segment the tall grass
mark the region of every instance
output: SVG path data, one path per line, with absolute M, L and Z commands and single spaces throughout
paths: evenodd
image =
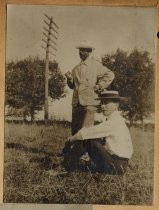
M 58 175 L 58 172 L 61 168 L 60 164 L 62 160 L 60 154 L 66 138 L 70 135 L 70 128 L 55 124 L 52 126 L 24 125 L 6 124 L 5 129 L 5 148 L 4 171 L 4 202 L 9 203 L 59 203 L 69 203 L 80 204 L 84 203 L 99 204 L 105 204 L 148 205 L 152 205 L 153 195 L 153 132 L 149 131 L 144 131 L 137 128 L 131 128 L 130 132 L 132 137 L 134 148 L 134 154 L 130 162 L 130 166 L 127 172 L 124 176 L 117 176 L 86 172 L 72 172 L 68 174 Z

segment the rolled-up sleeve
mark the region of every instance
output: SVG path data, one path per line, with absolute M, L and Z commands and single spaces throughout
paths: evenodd
M 110 135 L 110 125 L 108 123 L 104 122 L 102 123 L 100 123 L 100 124 L 85 128 L 83 128 L 79 131 L 80 135 L 82 138 L 82 140 L 87 139 L 92 139 L 106 137 Z
M 98 71 L 99 75 L 98 73 L 99 80 L 98 84 L 104 89 L 108 87 L 112 82 L 115 76 L 113 72 L 106 67 L 101 65 L 101 66 Z

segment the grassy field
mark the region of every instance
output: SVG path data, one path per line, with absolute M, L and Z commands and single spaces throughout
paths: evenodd
M 56 165 L 60 165 L 62 158 L 60 154 L 63 147 L 65 139 L 70 135 L 70 128 L 67 126 L 54 124 L 53 126 L 44 127 L 43 125 L 6 124 L 5 129 L 5 149 L 4 172 L 4 203 L 57 203 L 64 204 L 68 203 L 81 204 L 87 203 L 95 204 L 140 205 L 152 205 L 153 197 L 153 131 L 144 131 L 138 128 L 131 128 L 130 130 L 134 147 L 134 154 L 127 172 L 124 176 L 117 176 L 86 172 L 74 172 L 64 175 L 57 175 L 57 173 L 60 169 L 61 166 L 56 167 Z

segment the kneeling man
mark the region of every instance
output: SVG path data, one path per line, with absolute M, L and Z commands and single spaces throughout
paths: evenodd
M 77 163 L 82 154 L 88 152 L 91 160 L 94 164 L 98 172 L 104 172 L 112 174 L 117 174 L 121 175 L 125 173 L 128 165 L 128 162 L 131 157 L 133 153 L 133 148 L 131 139 L 128 127 L 126 125 L 125 120 L 120 114 L 118 110 L 119 102 L 125 98 L 120 97 L 117 91 L 106 91 L 101 93 L 99 97 L 101 101 L 101 109 L 103 113 L 105 120 L 100 124 L 85 128 L 80 129 L 77 133 L 69 138 L 71 144 L 69 152 L 69 158 L 65 160 L 64 159 L 65 163 L 73 165 Z M 105 144 L 101 143 L 101 138 L 105 138 Z

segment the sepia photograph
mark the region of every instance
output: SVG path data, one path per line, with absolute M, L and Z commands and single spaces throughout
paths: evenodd
M 155 44 L 157 21 L 155 7 L 126 7 L 54 5 L 17 5 L 8 4 L 6 20 L 6 52 L 5 75 L 5 108 L 3 194 L 3 203 L 59 204 L 81 204 L 153 206 L 154 194 L 154 146 L 155 124 L 155 68 L 156 48 Z

